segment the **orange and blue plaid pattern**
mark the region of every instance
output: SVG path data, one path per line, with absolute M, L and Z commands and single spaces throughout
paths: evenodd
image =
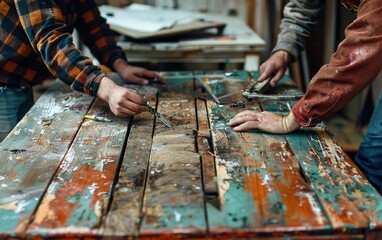
M 41 82 L 48 78 L 59 78 L 74 89 L 95 96 L 98 89 L 99 82 L 103 75 L 100 69 L 91 62 L 90 58 L 84 56 L 74 45 L 71 33 L 76 27 L 83 43 L 88 46 L 94 56 L 103 64 L 111 68 L 114 61 L 118 58 L 126 58 L 123 50 L 117 46 L 114 34 L 109 28 L 104 18 L 102 18 L 94 0 L 0 0 L 0 83 L 12 87 L 30 86 Z

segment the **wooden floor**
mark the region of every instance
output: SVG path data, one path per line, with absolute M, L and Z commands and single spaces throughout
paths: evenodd
M 245 101 L 240 92 L 251 80 L 254 74 L 238 70 L 235 76 L 229 79 L 221 73 L 181 72 L 166 72 L 169 79 L 165 86 L 132 87 L 145 97 L 162 114 L 172 122 L 173 127 L 169 128 L 148 112 L 142 113 L 133 118 L 115 118 L 104 102 L 73 91 L 58 81 L 43 94 L 32 109 L 0 145 L 0 238 L 57 239 L 85 238 L 90 239 L 121 239 L 138 237 L 144 239 L 158 238 L 163 239 L 190 238 L 195 239 L 237 239 L 250 237 L 279 239 L 380 239 L 382 226 L 382 198 L 367 181 L 344 152 L 323 124 L 313 128 L 304 128 L 294 133 L 283 135 L 273 135 L 256 131 L 236 134 L 227 123 L 237 113 L 244 109 L 235 104 L 239 99 L 245 103 L 245 108 L 257 111 L 265 110 L 286 114 L 295 102 L 291 101 Z M 186 93 L 198 86 L 193 76 L 198 74 L 221 75 L 214 77 L 204 77 L 203 81 L 219 99 L 220 103 L 196 98 Z M 295 90 L 291 80 L 285 79 L 274 93 L 279 94 L 289 94 Z M 87 113 L 108 118 L 112 122 L 102 122 L 83 118 Z

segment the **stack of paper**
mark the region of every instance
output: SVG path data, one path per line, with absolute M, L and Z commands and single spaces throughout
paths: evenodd
M 132 4 L 124 8 L 120 8 L 106 5 L 100 6 L 101 15 L 108 20 L 107 22 L 113 30 L 120 33 L 136 39 L 141 39 L 153 37 L 161 37 L 170 35 L 216 27 L 224 29 L 225 24 L 218 22 L 203 21 L 203 15 L 196 12 L 177 10 L 166 9 L 140 4 Z
M 111 6 L 104 5 L 100 7 L 101 13 L 103 17 L 107 18 L 107 22 L 112 25 L 119 27 L 126 28 L 142 32 L 146 32 L 150 33 L 159 31 L 167 28 L 171 28 L 176 25 L 188 23 L 202 19 L 197 13 L 175 10 L 171 10 L 153 7 L 148 5 L 138 4 L 132 4 L 124 8 L 119 8 Z

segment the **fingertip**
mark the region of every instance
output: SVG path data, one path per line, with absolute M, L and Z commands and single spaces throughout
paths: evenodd
M 257 81 L 261 81 L 260 82 L 264 80 L 265 78 L 264 79 L 263 75 L 262 75 L 258 77 Z
M 227 123 L 231 126 L 236 125 L 235 122 L 235 118 L 233 118 Z
M 273 89 L 275 87 L 276 83 L 273 79 L 271 82 L 270 80 L 270 85 Z
M 237 132 L 241 130 L 240 129 L 237 125 L 237 127 L 233 127 L 233 130 Z
M 159 77 L 158 79 L 160 83 L 165 83 L 165 79 L 163 77 Z

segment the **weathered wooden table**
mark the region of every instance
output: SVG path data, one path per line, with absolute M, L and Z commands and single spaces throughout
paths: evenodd
M 160 90 L 154 87 L 135 87 L 154 106 L 173 123 L 174 128 L 168 128 L 149 113 L 142 113 L 133 118 L 121 119 L 114 117 L 104 102 L 73 91 L 58 81 L 41 97 L 32 109 L 0 145 L 0 238 L 88 238 L 103 238 L 108 239 L 135 237 L 144 238 L 209 238 L 218 239 L 256 237 L 272 238 L 331 239 L 337 238 L 350 239 L 381 239 L 382 215 L 382 198 L 361 174 L 323 125 L 313 128 L 305 128 L 294 133 L 283 135 L 274 135 L 258 132 L 236 133 L 227 124 L 230 118 L 243 109 L 234 104 L 236 100 L 244 100 L 246 108 L 258 111 L 264 110 L 288 113 L 294 101 L 269 101 L 265 102 L 245 101 L 239 90 L 245 87 L 253 74 L 238 71 L 233 79 L 229 80 L 217 77 L 203 79 L 218 97 L 223 97 L 220 104 L 195 98 L 181 92 Z M 169 81 L 168 85 L 183 91 L 193 87 L 192 72 L 173 72 L 168 74 L 174 81 Z M 83 118 L 86 113 L 109 118 L 112 122 L 100 122 Z M 286 80 L 275 91 L 282 94 L 291 90 L 290 81 Z

